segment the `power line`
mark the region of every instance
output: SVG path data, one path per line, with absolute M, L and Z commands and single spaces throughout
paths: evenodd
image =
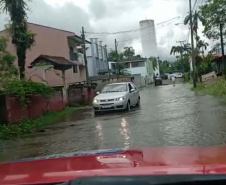
M 141 29 L 128 30 L 124 31 L 112 32 L 98 32 L 100 33 L 96 32 L 86 32 L 86 34 L 90 34 L 94 35 L 92 34 L 101 35 L 112 35 L 121 34 L 133 32 L 137 32 L 142 30 L 147 29 L 153 26 L 149 26 Z M 178 17 L 175 17 L 166 21 L 155 24 L 158 26 L 164 27 L 172 23 L 172 21 L 176 21 L 176 20 L 180 19 L 180 16 L 176 16 Z M 164 24 L 167 23 L 166 25 Z
M 198 0 L 195 1 L 192 11 L 193 10 L 194 11 L 196 5 Z
M 204 0 L 202 0 L 201 5 L 202 6 L 204 2 Z

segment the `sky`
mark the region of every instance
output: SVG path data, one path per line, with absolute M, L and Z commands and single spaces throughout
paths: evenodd
M 188 13 L 189 8 L 188 0 L 33 0 L 28 3 L 30 10 L 28 13 L 28 21 L 30 22 L 44 25 L 62 29 L 75 32 L 76 35 L 81 35 L 81 28 L 84 27 L 86 32 L 93 32 L 97 33 L 102 32 L 114 32 L 138 29 L 140 20 L 151 19 L 155 20 L 158 49 L 158 54 L 161 59 L 175 60 L 175 56 L 169 56 L 170 50 L 173 45 L 177 45 L 176 41 L 188 40 L 189 36 L 189 31 L 188 26 L 184 26 L 183 24 L 175 25 L 177 23 L 182 23 L 184 18 Z M 114 48 L 114 39 L 117 39 L 118 43 L 118 49 L 122 51 L 125 46 L 131 46 L 135 49 L 136 53 L 142 55 L 142 50 L 139 31 L 133 32 L 124 34 L 112 35 L 108 35 L 86 34 L 86 38 L 98 38 L 107 45 L 109 50 Z M 3 29 L 5 24 L 9 21 L 9 17 L 4 14 L 0 14 L 0 30 Z M 171 21 L 169 25 L 159 26 L 157 24 L 179 16 L 180 18 Z M 197 6 L 201 5 L 202 0 L 198 0 Z M 193 5 L 195 0 L 192 3 Z

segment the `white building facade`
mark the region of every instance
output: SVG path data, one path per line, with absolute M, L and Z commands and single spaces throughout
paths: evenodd
M 135 83 L 138 87 L 143 86 L 149 84 L 153 82 L 153 70 L 149 68 L 154 68 L 148 63 L 151 62 L 151 61 L 145 58 L 137 57 L 139 56 L 135 56 L 130 59 L 126 60 L 125 60 L 121 63 L 124 63 L 125 67 L 125 70 L 135 78 Z M 115 62 L 109 62 L 109 69 L 112 71 L 114 71 Z

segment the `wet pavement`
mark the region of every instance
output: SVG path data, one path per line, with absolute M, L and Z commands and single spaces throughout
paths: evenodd
M 0 161 L 7 161 L 46 155 L 71 153 L 81 151 L 104 149 L 127 148 L 132 147 L 171 146 L 197 146 L 220 145 L 226 143 L 226 103 L 215 97 L 205 95 L 201 95 L 191 91 L 189 85 L 177 84 L 175 87 L 171 85 L 146 88 L 140 91 L 141 97 L 141 108 L 135 108 L 128 112 L 116 112 L 104 114 L 95 118 L 91 107 L 75 111 L 61 118 L 57 123 L 52 125 L 45 129 L 45 132 L 41 132 L 27 136 L 22 138 L 9 141 L 1 141 L 0 146 Z

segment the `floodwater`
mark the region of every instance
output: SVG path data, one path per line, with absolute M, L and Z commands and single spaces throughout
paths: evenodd
M 75 111 L 59 119 L 57 123 L 48 127 L 42 132 L 26 136 L 22 138 L 8 141 L 1 141 L 0 146 L 0 161 L 8 161 L 47 155 L 71 153 L 76 152 L 103 149 L 110 149 L 136 147 L 167 146 L 198 146 L 221 145 L 226 143 L 226 103 L 215 97 L 205 95 L 201 95 L 191 91 L 189 85 L 177 84 L 175 87 L 171 85 L 158 87 L 151 87 L 141 90 L 141 108 L 135 108 L 128 112 L 115 112 L 105 114 L 95 117 L 91 108 L 86 108 Z

